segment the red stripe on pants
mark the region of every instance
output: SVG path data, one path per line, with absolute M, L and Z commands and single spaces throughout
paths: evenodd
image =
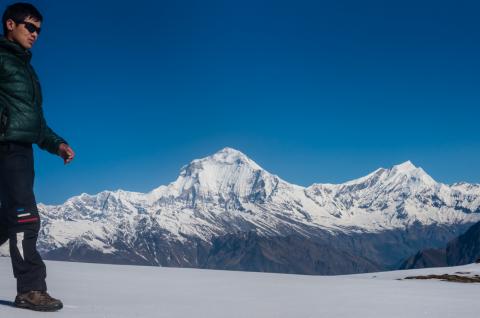
M 36 217 L 32 217 L 34 218 L 22 219 L 17 221 L 20 223 L 22 223 L 34 221 L 38 220 L 38 218 Z

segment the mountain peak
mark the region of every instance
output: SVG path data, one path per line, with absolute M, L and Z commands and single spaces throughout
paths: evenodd
M 218 164 L 229 164 L 227 165 L 236 164 L 247 164 L 255 170 L 263 170 L 261 167 L 239 150 L 229 147 L 225 147 L 212 155 L 202 159 L 197 160 L 204 161 L 212 161 Z
M 436 181 L 430 176 L 420 167 L 415 166 L 409 159 L 401 164 L 395 165 L 390 169 L 390 175 L 395 178 L 407 176 L 410 179 L 417 181 L 421 181 L 425 184 L 429 186 L 436 186 Z
M 224 147 L 224 148 L 216 152 L 217 153 L 223 153 L 234 154 L 238 154 L 245 155 L 242 152 L 236 149 L 229 147 Z
M 199 194 L 209 195 L 213 193 L 221 193 L 227 198 L 232 192 L 241 195 L 247 195 L 257 187 L 257 183 L 270 186 L 272 182 L 272 176 L 244 154 L 238 150 L 228 147 L 226 147 L 211 155 L 200 159 L 195 159 L 181 169 L 179 176 L 172 187 L 183 193 L 186 189 L 194 189 L 195 197 Z
M 400 164 L 396 165 L 393 166 L 393 170 L 395 170 L 399 172 L 408 172 L 417 169 L 417 167 L 409 160 L 406 161 Z
M 230 159 L 247 158 L 247 156 L 243 153 L 240 151 L 230 147 L 224 147 L 224 148 L 211 155 L 217 159 Z

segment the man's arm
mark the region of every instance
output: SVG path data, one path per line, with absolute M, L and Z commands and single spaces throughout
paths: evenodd
M 54 132 L 44 121 L 44 128 L 41 134 L 41 137 L 37 144 L 40 148 L 45 150 L 51 153 L 56 155 L 58 154 L 59 146 L 63 143 L 68 144 L 65 140 Z
M 55 133 L 46 123 L 43 118 L 44 126 L 45 127 L 42 133 L 42 139 L 38 142 L 38 146 L 42 149 L 46 150 L 51 153 L 59 156 L 64 159 L 64 164 L 67 164 L 72 161 L 75 155 L 73 150 L 64 139 Z

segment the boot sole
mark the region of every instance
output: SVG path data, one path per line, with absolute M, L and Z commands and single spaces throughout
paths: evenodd
M 15 306 L 18 308 L 27 309 L 35 311 L 50 312 L 57 311 L 63 308 L 63 304 L 60 304 L 56 306 L 44 306 L 34 305 L 27 302 L 18 302 L 20 303 L 15 302 L 14 305 Z

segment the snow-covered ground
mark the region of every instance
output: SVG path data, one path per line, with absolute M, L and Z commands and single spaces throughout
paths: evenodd
M 70 317 L 133 318 L 148 317 L 223 318 L 246 317 L 277 318 L 364 317 L 368 318 L 421 317 L 478 317 L 480 310 L 480 283 L 469 284 L 427 280 L 396 280 L 407 276 L 467 272 L 480 275 L 480 263 L 455 267 L 335 276 L 311 276 L 177 268 L 148 267 L 47 261 L 48 276 L 47 281 L 51 295 L 62 299 L 65 306 L 62 311 L 55 313 L 41 313 L 13 308 L 10 304 L 15 294 L 15 286 L 9 258 L 0 257 L 0 317 Z

